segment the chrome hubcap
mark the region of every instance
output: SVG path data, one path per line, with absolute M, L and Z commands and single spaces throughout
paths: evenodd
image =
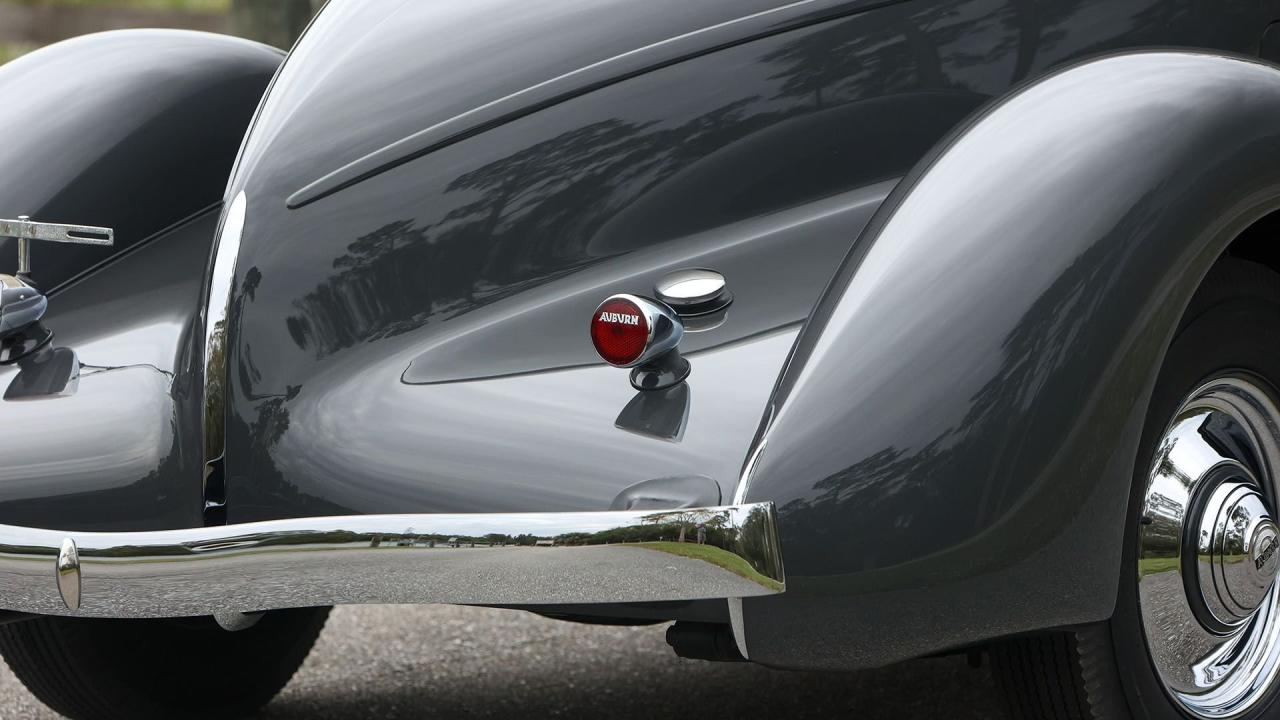
M 1196 585 L 1207 616 L 1201 618 L 1205 624 L 1226 631 L 1247 621 L 1265 600 L 1276 574 L 1277 559 L 1275 555 L 1277 528 L 1270 515 L 1264 498 L 1255 483 L 1232 480 L 1218 483 L 1213 487 L 1206 505 L 1199 514 Z M 1239 477 L 1248 477 L 1248 470 L 1225 463 Z
M 1152 660 L 1169 695 L 1195 718 L 1232 718 L 1248 711 L 1267 695 L 1280 669 L 1280 583 L 1275 582 L 1280 563 L 1280 531 L 1274 511 L 1277 494 L 1275 469 L 1280 468 L 1280 406 L 1261 383 L 1245 375 L 1231 375 L 1205 384 L 1188 398 L 1158 444 L 1141 512 L 1138 594 L 1142 620 Z

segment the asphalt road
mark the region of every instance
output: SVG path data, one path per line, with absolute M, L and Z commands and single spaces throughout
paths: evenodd
M 978 720 L 1003 717 L 988 671 L 970 669 L 963 658 L 922 660 L 880 670 L 848 674 L 785 673 L 747 664 L 725 664 L 680 660 L 670 653 L 664 639 L 665 626 L 622 628 L 579 625 L 540 618 L 524 612 L 443 606 L 345 607 L 334 612 L 313 654 L 290 684 L 259 717 L 274 720 L 525 718 L 692 719 L 817 718 Z M 6 669 L 0 669 L 0 719 L 57 718 L 30 696 Z

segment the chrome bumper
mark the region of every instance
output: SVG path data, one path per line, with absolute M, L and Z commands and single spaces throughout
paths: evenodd
M 307 606 L 372 603 L 516 605 L 670 601 L 767 595 L 784 591 L 784 578 L 773 503 L 680 510 L 560 513 L 360 516 L 298 519 L 171 531 L 128 533 L 65 532 L 0 525 L 0 609 L 31 613 L 124 618 L 196 616 Z

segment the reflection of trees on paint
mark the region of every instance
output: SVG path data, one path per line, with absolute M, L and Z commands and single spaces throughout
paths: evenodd
M 400 334 L 437 319 L 447 319 L 604 260 L 591 254 L 587 245 L 605 223 L 646 188 L 661 182 L 690 162 L 762 126 L 764 117 L 744 118 L 744 108 L 755 99 L 744 98 L 673 128 L 609 119 L 575 129 L 454 178 L 444 192 L 475 198 L 453 208 L 437 221 L 424 227 L 411 220 L 396 220 L 352 242 L 332 263 L 335 273 L 294 304 L 297 311 L 285 320 L 294 343 L 321 356 L 366 340 Z
M 232 30 L 236 34 L 284 49 L 290 48 L 305 28 L 312 17 L 324 4 L 324 0 L 232 0 L 230 11 Z
M 434 216 L 398 218 L 364 236 L 354 238 L 313 290 L 294 300 L 287 331 L 296 344 L 319 357 L 373 339 L 399 334 L 467 312 L 589 266 L 617 254 L 703 229 L 674 220 L 660 232 L 597 243 L 603 230 L 626 235 L 628 229 L 607 224 L 679 174 L 743 141 L 797 119 L 875 99 L 894 99 L 922 92 L 964 94 L 989 91 L 967 86 L 970 68 L 991 79 L 987 66 L 1029 67 L 1078 5 L 1048 8 L 1023 0 L 977 12 L 970 1 L 959 0 L 886 9 L 882 22 L 837 21 L 760 43 L 750 71 L 756 79 L 728 89 L 724 100 L 687 119 L 662 123 L 621 103 L 615 116 L 593 119 L 456 175 L 437 190 L 444 202 L 434 200 L 423 207 L 441 207 Z M 789 198 L 787 185 L 795 184 L 781 152 L 759 154 L 755 169 L 764 185 L 739 206 L 716 194 L 735 190 L 713 182 L 690 189 L 700 207 L 724 205 L 733 211 L 710 221 L 717 225 L 771 210 L 769 199 Z M 947 118 L 971 106 L 949 108 L 934 129 L 925 108 L 910 105 L 891 124 L 903 130 L 892 140 L 868 139 L 871 144 L 907 146 L 861 182 L 873 182 L 904 171 L 950 126 Z M 877 125 L 851 111 L 852 126 L 833 117 L 834 127 L 857 127 L 858 134 Z M 815 187 L 800 201 L 841 189 Z M 699 218 L 691 197 L 689 210 L 673 214 L 692 219 Z M 851 150 L 839 154 L 850 162 L 867 164 Z M 880 118 L 887 106 L 879 105 L 866 111 Z
M 1098 321 L 1124 286 L 1136 244 L 1098 243 L 1086 250 L 1049 285 L 1002 341 L 1000 365 L 971 397 L 965 415 L 952 426 L 936 432 L 930 442 L 919 447 L 890 446 L 875 450 L 843 470 L 814 481 L 810 497 L 793 500 L 779 508 L 780 524 L 787 546 L 804 546 L 810 550 L 798 558 L 806 570 L 791 569 L 797 573 L 845 565 L 853 555 L 869 566 L 884 567 L 936 552 L 1006 515 L 1024 496 L 1027 481 L 1042 472 L 1039 463 L 1061 452 L 1060 438 L 1032 427 L 1044 397 L 1068 397 L 1079 393 L 1080 379 L 1066 374 L 1077 358 L 1109 358 L 1113 340 L 1084 328 L 1105 326 Z M 1160 205 L 1154 193 L 1131 209 L 1116 231 L 1122 237 L 1136 237 L 1155 224 Z M 1115 441 L 1099 428 L 1085 425 L 1076 441 L 1092 447 L 1108 447 Z M 1065 508 L 1078 507 L 1079 499 L 1066 496 L 1067 488 L 1047 487 L 1039 499 Z M 1021 464 L 1017 467 L 992 467 L 991 448 L 1008 448 L 1007 462 Z M 1029 539 L 1051 528 L 1029 521 L 1022 534 L 1025 548 L 1036 546 Z M 861 539 L 869 537 L 897 537 L 897 542 L 870 546 Z M 984 479 L 981 485 L 953 480 L 965 476 Z M 1026 509 L 1010 519 L 1039 517 Z M 930 532 L 904 532 L 908 526 L 928 527 Z M 970 524 L 956 522 L 956 517 L 973 518 Z
M 206 439 L 205 444 L 209 447 L 220 448 L 224 446 L 225 423 L 221 412 L 225 405 L 227 371 L 226 352 L 226 319 L 220 319 L 215 323 L 213 331 L 209 335 L 209 341 L 206 348 L 205 367 L 205 402 L 203 424 Z
M 752 564 L 755 570 L 768 577 L 778 579 L 783 577 L 782 554 L 775 529 L 776 523 L 770 511 L 757 507 L 750 511 L 740 527 L 737 546 L 738 554 Z

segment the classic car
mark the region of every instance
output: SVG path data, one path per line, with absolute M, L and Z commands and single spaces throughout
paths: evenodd
M 265 705 L 305 659 L 332 605 L 443 603 L 515 608 L 582 623 L 665 623 L 675 655 L 796 669 L 851 670 L 951 652 L 989 656 L 1016 718 L 1264 718 L 1280 714 L 1280 531 L 1280 251 L 1280 0 L 544 0 L 331 0 L 289 54 L 231 37 L 176 31 L 122 31 L 86 36 L 36 51 L 0 69 L 0 343 L 0 652 L 19 679 L 50 708 L 73 718 L 235 716 Z

